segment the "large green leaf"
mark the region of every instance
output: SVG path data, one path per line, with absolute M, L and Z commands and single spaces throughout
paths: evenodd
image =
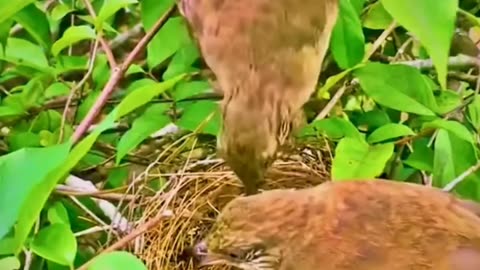
M 47 18 L 45 13 L 38 9 L 34 4 L 30 4 L 23 9 L 15 15 L 14 19 L 25 28 L 34 39 L 45 48 L 49 49 L 51 45 L 50 30 L 50 26 Z
M 351 3 L 350 0 L 339 0 L 339 15 L 333 30 L 331 40 L 331 49 L 333 57 L 339 66 L 343 69 L 351 68 L 362 61 L 365 51 L 364 45 L 365 39 L 363 32 L 361 23 L 358 15 Z
M 396 21 L 417 37 L 424 46 L 432 59 L 438 73 L 438 77 L 440 84 L 443 89 L 447 89 L 446 81 L 448 60 L 452 37 L 454 33 L 456 16 L 459 0 L 420 0 L 380 0 L 384 7 L 392 16 Z
M 11 18 L 18 12 L 30 4 L 35 2 L 35 0 L 0 0 L 0 24 L 10 19 Z
M 400 137 L 407 136 L 412 136 L 416 134 L 411 129 L 411 128 L 402 124 L 394 123 L 390 123 L 385 125 L 378 128 L 369 135 L 367 139 L 368 143 L 376 143 L 381 142 Z
M 74 235 L 68 225 L 61 223 L 56 223 L 41 229 L 35 236 L 31 245 L 32 251 L 38 255 L 44 258 L 59 264 L 73 267 L 73 263 L 77 252 L 77 243 Z
M 0 157 L 0 221 L 0 239 L 4 237 L 9 231 L 17 220 L 25 201 L 29 199 L 29 195 L 37 185 L 41 184 L 49 173 L 64 162 L 70 148 L 70 144 L 64 142 L 64 144 L 43 148 L 25 148 Z M 25 207 L 31 207 L 29 204 Z
M 433 181 L 433 185 L 437 187 L 444 187 L 457 177 L 473 166 L 478 162 L 478 158 L 475 153 L 475 149 L 472 144 L 460 138 L 453 133 L 442 128 L 438 133 L 435 141 L 434 150 L 434 160 Z M 460 183 L 456 187 L 454 191 L 463 197 L 475 200 L 480 200 L 480 172 L 477 171 L 470 174 Z
M 71 26 L 66 30 L 61 38 L 54 43 L 51 49 L 53 55 L 59 55 L 60 51 L 78 42 L 83 40 L 94 39 L 96 38 L 96 34 L 93 28 L 87 25 L 82 25 L 78 26 Z
M 146 266 L 145 266 L 141 260 L 132 254 L 125 251 L 116 251 L 108 253 L 99 255 L 98 257 L 94 258 L 88 269 L 91 270 L 147 270 Z
M 190 41 L 190 39 L 187 28 L 186 23 L 183 18 L 178 16 L 169 18 L 165 24 L 158 32 L 153 38 L 147 47 L 147 62 L 150 69 L 154 68 L 160 64 L 168 58 L 172 56 L 181 48 Z
M 384 106 L 400 111 L 413 113 L 421 115 L 434 116 L 434 112 L 437 108 L 432 89 L 422 77 L 421 73 L 415 68 L 404 65 L 389 65 L 377 63 L 370 63 L 353 71 L 354 74 L 358 79 L 363 90 L 373 99 L 378 103 Z
M 340 140 L 335 150 L 335 157 L 332 166 L 332 181 L 338 181 L 354 179 L 368 179 L 378 177 L 383 171 L 387 162 L 393 154 L 394 149 L 394 145 L 393 143 L 370 145 L 363 140 L 356 139 L 347 137 Z

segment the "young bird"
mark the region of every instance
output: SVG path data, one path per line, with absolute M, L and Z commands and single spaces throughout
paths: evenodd
M 480 208 L 479 204 L 462 200 L 435 188 L 386 180 L 327 182 L 316 187 L 299 190 L 274 190 L 250 196 L 235 198 L 222 211 L 212 230 L 205 239 L 197 244 L 194 249 L 203 266 L 212 265 L 229 265 L 245 270 L 430 270 L 469 270 L 480 269 L 480 218 L 476 214 Z
M 204 59 L 216 78 L 216 85 L 224 96 L 221 106 L 223 124 L 218 143 L 219 152 L 244 184 L 247 194 L 254 194 L 263 180 L 265 171 L 273 162 L 279 146 L 283 145 L 296 125 L 295 119 L 301 119 L 301 108 L 308 100 L 315 88 L 329 43 L 332 30 L 336 21 L 338 10 L 338 0 L 239 0 L 179 0 L 179 10 L 186 20 L 193 36 L 197 42 Z

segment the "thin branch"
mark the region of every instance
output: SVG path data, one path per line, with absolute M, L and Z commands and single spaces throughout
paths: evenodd
M 478 161 L 477 164 L 473 165 L 459 176 L 452 181 L 443 188 L 443 192 L 444 191 L 450 192 L 451 191 L 459 184 L 469 176 L 474 173 L 478 170 L 480 169 L 480 161 Z
M 69 108 L 77 90 L 81 88 L 85 83 L 91 75 L 93 71 L 99 42 L 99 39 L 97 38 L 93 46 L 90 57 L 88 65 L 88 68 L 86 73 L 78 84 L 75 85 L 70 91 L 69 95 L 65 104 L 63 112 L 61 121 L 61 125 L 59 135 L 59 142 L 63 142 L 64 129 Z
M 109 63 L 111 68 L 116 68 L 117 64 L 115 58 L 111 49 L 106 41 L 100 33 L 98 37 L 99 39 L 102 47 L 104 52 L 105 52 Z M 83 0 L 84 4 L 93 20 L 96 20 L 97 17 L 95 11 L 92 6 L 90 2 L 90 0 Z
M 448 58 L 448 64 L 447 64 L 449 68 L 463 68 L 467 67 L 478 66 L 480 61 L 479 59 L 468 55 L 459 54 L 459 55 Z M 420 59 L 422 60 L 405 61 L 393 62 L 396 64 L 402 64 L 414 67 L 423 70 L 434 69 L 434 62 L 430 59 Z
M 124 74 L 135 58 L 146 45 L 153 37 L 156 33 L 166 21 L 167 19 L 174 10 L 176 6 L 172 6 L 155 24 L 147 33 L 127 57 L 124 63 L 114 68 L 109 80 L 100 94 L 95 103 L 75 131 L 73 135 L 73 142 L 76 143 L 82 137 L 99 113 L 115 89 L 118 83 Z

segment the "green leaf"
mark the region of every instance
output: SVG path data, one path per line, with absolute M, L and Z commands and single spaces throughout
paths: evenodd
M 164 81 L 180 74 L 195 71 L 195 69 L 191 67 L 194 62 L 199 58 L 200 54 L 197 47 L 195 43 L 190 42 L 179 49 L 175 54 L 169 64 L 168 69 L 163 73 L 162 77 Z
M 47 18 L 45 13 L 38 9 L 34 4 L 30 4 L 23 9 L 14 16 L 14 20 L 21 24 L 35 40 L 45 48 L 49 48 L 51 44 L 50 31 L 50 26 Z
M 457 136 L 462 139 L 470 143 L 473 143 L 473 134 L 463 125 L 459 122 L 452 120 L 437 119 L 433 121 L 425 123 L 422 127 L 422 129 L 431 129 L 429 128 L 438 129 L 443 129 L 449 131 Z
M 324 98 L 328 93 L 331 88 L 354 70 L 354 68 L 350 69 L 348 69 L 343 71 L 340 73 L 335 75 L 328 78 L 327 79 L 325 83 L 317 92 L 317 97 L 320 98 Z
M 365 2 L 368 0 L 350 0 L 351 3 L 357 13 L 358 14 L 360 15 L 365 4 Z
M 145 266 L 141 260 L 132 254 L 125 251 L 113 251 L 113 252 L 102 254 L 95 258 L 93 260 L 89 267 L 89 270 L 147 270 L 146 266 Z
M 434 151 L 434 156 L 433 185 L 436 187 L 444 187 L 457 177 L 474 165 L 478 162 L 478 158 L 475 153 L 475 150 L 472 144 L 463 140 L 451 132 L 443 129 L 438 132 L 435 140 Z M 458 184 L 454 190 L 457 193 L 462 197 L 463 197 L 475 200 L 480 200 L 480 174 L 478 171 L 471 174 Z
M 32 251 L 41 257 L 62 265 L 73 266 L 73 265 L 77 250 L 77 244 L 76 239 L 73 233 L 70 229 L 69 226 L 62 223 L 56 223 L 40 230 L 35 236 L 31 245 Z
M 316 120 L 311 123 L 302 130 L 300 134 L 302 136 L 310 136 L 319 134 L 327 136 L 330 140 L 337 140 L 346 137 L 358 139 L 364 139 L 360 133 L 354 125 L 349 121 L 345 119 L 337 117 L 333 117 L 320 120 Z
M 155 0 L 143 0 L 140 2 L 141 8 L 141 17 L 144 27 L 147 31 L 151 29 L 161 16 L 163 16 L 171 7 L 175 5 L 176 1 L 174 0 L 165 0 L 161 1 Z
M 147 46 L 147 63 L 150 69 L 154 68 L 158 65 L 162 63 L 168 58 L 175 54 L 181 47 L 190 42 L 190 38 L 188 32 L 186 24 L 182 17 L 170 17 L 165 24 L 158 32 Z
M 156 83 L 150 83 L 144 86 L 140 87 L 126 96 L 117 107 L 119 115 L 125 115 L 138 108 L 144 105 L 160 94 L 172 88 L 181 80 L 187 75 L 182 74 L 164 82 Z
M 382 30 L 387 28 L 393 21 L 393 19 L 390 14 L 386 11 L 381 3 L 382 2 L 376 2 L 371 5 L 370 6 L 363 19 L 363 25 L 365 28 L 374 29 L 380 29 Z
M 40 71 L 47 72 L 53 72 L 49 65 L 48 61 L 43 49 L 39 46 L 28 41 L 23 39 L 9 38 L 7 42 L 6 52 L 4 56 L 0 51 L 0 58 L 13 64 L 17 65 L 30 67 Z
M 467 106 L 467 118 L 468 120 L 478 133 L 480 129 L 480 96 L 476 95 L 478 96 L 475 96 L 473 101 Z
M 415 132 L 409 128 L 409 127 L 402 124 L 394 123 L 390 123 L 378 128 L 368 136 L 367 141 L 367 142 L 371 144 L 381 142 L 392 139 L 405 136 L 411 136 L 415 135 Z
M 415 68 L 404 65 L 390 65 L 375 63 L 370 63 L 355 70 L 354 74 L 358 79 L 363 90 L 373 99 L 378 103 L 386 107 L 400 111 L 413 113 L 421 115 L 434 116 L 433 110 L 437 109 L 432 90 L 422 77 L 420 72 Z
M 59 21 L 60 20 L 64 17 L 71 12 L 75 10 L 70 6 L 63 3 L 58 3 L 53 9 L 51 12 L 50 18 L 55 21 Z
M 0 0 L 0 24 L 6 21 L 12 17 L 18 12 L 30 4 L 35 2 L 35 0 Z
M 362 61 L 365 53 L 365 49 L 364 45 L 365 39 L 362 29 L 361 23 L 357 13 L 349 0 L 339 0 L 339 15 L 333 30 L 331 40 L 331 49 L 333 57 L 341 69 L 346 69 L 351 68 Z
M 54 83 L 47 87 L 47 88 L 44 93 L 44 97 L 48 99 L 57 97 L 61 96 L 65 96 L 69 94 L 70 90 L 69 86 L 66 83 L 62 82 L 54 82 Z
M 133 4 L 137 3 L 137 0 L 104 0 L 97 17 L 96 22 L 95 24 L 97 29 L 100 30 L 100 28 L 106 20 L 112 16 L 121 9 L 131 4 Z
M 198 94 L 205 93 L 210 90 L 211 90 L 211 86 L 210 85 L 207 81 L 187 81 L 189 82 L 184 81 L 186 82 L 181 82 L 177 84 L 172 94 L 173 98 L 175 101 L 179 101 L 186 98 L 191 97 Z
M 22 207 L 31 207 L 31 205 L 24 205 L 24 203 L 29 197 L 30 192 L 34 189 L 35 186 L 41 184 L 45 177 L 54 169 L 64 162 L 70 148 L 68 143 L 45 148 L 25 148 L 0 157 L 0 220 L 3 220 L 0 224 L 0 240 L 9 232 L 13 225 L 17 220 Z
M 436 95 L 435 96 L 436 102 L 438 106 L 438 110 L 436 110 L 436 113 L 441 114 L 445 114 L 452 111 L 461 106 L 462 102 L 462 98 L 457 92 L 450 90 L 442 90 Z
M 64 205 L 60 202 L 56 202 L 53 206 L 48 209 L 48 219 L 51 224 L 60 223 L 67 225 L 70 225 L 70 223 L 67 210 Z
M 91 39 L 92 40 L 96 38 L 96 35 L 94 29 L 87 25 L 82 25 L 78 26 L 71 26 L 66 30 L 61 38 L 54 43 L 51 50 L 53 55 L 56 56 L 64 49 L 78 42 L 83 40 L 87 40 Z
M 420 1 L 414 0 L 380 0 L 384 7 L 392 16 L 395 20 L 418 38 L 429 54 L 436 68 L 440 85 L 443 89 L 447 89 L 446 81 L 448 60 L 451 43 L 455 28 L 456 15 L 458 8 L 458 0 L 444 0 L 440 1 L 434 0 L 424 0 Z
M 182 128 L 191 131 L 196 131 L 199 126 L 203 124 L 203 128 L 199 132 L 216 136 L 219 132 L 220 126 L 221 121 L 217 103 L 206 100 L 201 101 L 191 102 L 186 102 L 180 106 L 185 109 L 184 110 L 182 117 L 178 120 L 177 125 Z M 206 122 L 205 122 L 208 117 L 213 113 L 215 114 Z
M 434 157 L 434 151 L 428 147 L 429 139 L 423 138 L 425 139 L 414 140 L 412 147 L 412 152 L 404 162 L 407 165 L 419 170 L 422 170 L 430 173 L 433 171 Z
M 125 155 L 136 147 L 144 140 L 152 134 L 162 128 L 166 125 L 171 122 L 169 117 L 166 113 L 171 106 L 167 104 L 153 104 L 145 110 L 145 112 L 132 123 L 132 127 L 124 134 L 118 143 L 117 148 L 116 164 L 118 165 L 122 159 Z
M 393 154 L 394 148 L 394 143 L 371 145 L 362 140 L 347 137 L 342 139 L 338 144 L 335 151 L 335 155 L 332 166 L 332 181 L 341 181 L 353 179 L 365 179 L 376 178 L 383 172 L 387 162 Z
M 30 193 L 22 208 L 16 229 L 16 253 L 20 252 L 23 244 L 40 213 L 45 203 L 56 186 L 71 170 L 88 152 L 100 134 L 106 130 L 113 128 L 117 114 L 117 110 L 115 108 L 89 135 L 78 143 L 72 150 L 67 157 L 62 160 L 61 165 L 56 168 L 43 178 L 42 182 L 36 185 Z
M 9 257 L 1 258 L 0 261 L 0 269 L 5 270 L 16 270 L 20 269 L 21 265 L 21 264 L 17 257 L 13 256 L 11 256 Z

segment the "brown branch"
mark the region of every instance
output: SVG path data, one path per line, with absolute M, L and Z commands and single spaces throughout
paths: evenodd
M 99 40 L 104 52 L 105 52 L 109 63 L 112 69 L 116 68 L 117 64 L 114 56 L 112 51 L 109 46 L 109 45 L 105 40 L 102 35 L 99 35 Z M 90 0 L 83 0 L 84 3 L 91 17 L 95 20 L 97 17 L 95 11 L 92 6 L 90 2 Z
M 120 65 L 114 68 L 109 80 L 102 91 L 100 95 L 86 116 L 82 121 L 75 131 L 73 135 L 73 142 L 76 143 L 84 134 L 97 116 L 108 99 L 115 89 L 118 83 L 128 68 L 132 63 L 135 58 L 153 37 L 160 28 L 161 28 L 175 8 L 173 5 L 155 24 L 146 34 L 132 51 L 126 58 L 124 62 Z

